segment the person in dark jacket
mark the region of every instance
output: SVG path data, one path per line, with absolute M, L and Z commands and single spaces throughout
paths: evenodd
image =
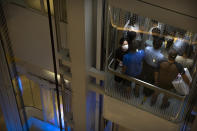
M 115 69 L 116 71 L 118 67 L 122 67 L 123 65 L 122 60 L 123 62 L 123 57 L 127 52 L 128 54 L 128 46 L 129 40 L 126 38 L 121 38 L 119 43 L 120 45 L 120 47 L 116 50 L 115 55 Z M 116 82 L 120 83 L 122 80 L 123 79 L 117 76 L 114 77 L 116 78 L 114 78 Z

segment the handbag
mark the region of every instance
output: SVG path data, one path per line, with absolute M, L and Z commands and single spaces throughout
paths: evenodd
M 178 94 L 183 95 L 188 95 L 189 93 L 189 87 L 184 81 L 181 75 L 179 74 L 176 79 L 172 81 L 173 86 L 174 86 L 176 91 L 177 91 Z
M 179 73 L 176 79 L 172 81 L 172 83 L 176 90 L 180 95 L 188 95 L 189 93 L 189 85 L 185 83 L 181 75 Z M 191 75 L 190 74 L 187 68 L 184 68 L 186 76 L 187 76 L 190 82 L 192 81 Z
M 184 68 L 185 72 L 185 74 L 189 80 L 191 84 L 192 81 L 192 78 L 188 69 L 189 68 Z

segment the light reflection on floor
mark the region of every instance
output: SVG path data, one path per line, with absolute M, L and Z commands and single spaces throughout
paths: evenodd
M 29 127 L 31 127 L 31 131 L 38 131 L 36 130 L 43 131 L 54 131 L 59 130 L 58 126 L 59 120 L 58 118 L 59 114 L 57 107 L 57 103 L 56 95 L 54 96 L 55 100 L 55 104 L 53 104 L 53 99 L 52 90 L 49 88 L 40 88 L 40 86 L 36 83 L 30 80 L 25 76 L 24 75 L 19 77 L 18 77 L 17 81 L 18 81 L 20 88 L 19 86 L 21 93 L 22 93 L 25 106 L 26 108 L 26 106 L 33 109 L 32 110 L 38 109 L 44 112 L 45 112 L 46 118 L 43 117 L 45 116 L 38 117 L 38 113 L 34 112 L 30 113 L 30 115 L 28 115 L 29 119 L 28 118 Z M 63 108 L 62 99 L 60 99 L 60 102 L 61 118 L 63 129 L 64 127 L 64 119 Z M 43 103 L 41 102 L 41 98 L 43 99 Z M 71 128 L 67 129 L 70 130 L 70 129 Z
M 30 131 L 59 131 L 61 130 L 57 127 L 51 124 L 37 119 L 33 117 L 30 117 L 28 120 L 28 126 L 29 124 Z M 68 127 L 68 131 L 71 131 L 71 129 L 72 128 Z M 64 129 L 63 131 L 65 131 Z
M 28 125 L 30 129 L 30 131 L 59 131 L 61 130 L 57 127 L 53 125 L 46 122 L 44 122 L 35 118 L 31 117 L 28 119 Z

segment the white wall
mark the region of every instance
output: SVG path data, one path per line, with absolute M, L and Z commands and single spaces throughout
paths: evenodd
M 34 12 L 30 10 L 11 4 L 10 4 L 5 7 L 5 11 L 7 22 L 9 33 L 10 38 L 13 46 L 12 48 L 16 57 L 20 60 L 22 60 L 45 69 L 53 71 L 52 55 L 51 50 L 50 32 L 49 31 L 48 17 Z M 54 37 L 55 43 L 56 46 L 56 40 Z
M 167 24 L 187 30 L 195 32 L 197 32 L 197 19 L 193 17 L 197 17 L 196 13 L 197 11 L 196 4 L 197 6 L 197 1 L 195 0 L 189 0 L 191 1 L 185 0 L 144 0 L 147 2 L 152 4 L 149 4 L 142 2 L 138 0 L 109 0 L 111 6 L 127 10 L 143 16 L 145 16 L 159 21 L 163 23 Z M 188 14 L 186 15 L 194 16 L 192 17 L 191 17 L 183 15 L 184 14 Z M 175 13 L 174 11 L 178 12 L 180 13 Z M 166 9 L 165 8 L 168 8 L 168 10 Z M 153 6 L 156 5 L 158 6 Z M 160 8 L 161 7 L 162 7 L 164 8 Z
M 177 12 L 189 15 L 195 17 L 197 17 L 197 7 L 196 9 L 197 1 L 195 0 L 142 0 L 152 4 L 168 9 L 170 9 Z
M 104 100 L 103 116 L 108 120 L 110 120 L 115 123 L 119 125 L 129 129 L 133 131 L 176 131 L 179 129 L 179 125 L 166 120 L 147 112 L 130 105 L 126 103 L 120 101 L 111 97 L 105 95 L 103 102 Z

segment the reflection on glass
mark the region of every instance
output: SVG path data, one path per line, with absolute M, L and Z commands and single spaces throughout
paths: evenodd
M 53 6 L 54 8 L 53 4 L 53 0 L 49 0 L 51 9 L 51 13 L 53 16 L 54 12 L 54 9 Z M 44 8 L 45 12 L 48 12 L 47 5 L 47 0 L 43 0 L 44 2 Z
M 29 7 L 34 9 L 42 11 L 41 10 L 41 5 L 40 0 L 25 0 L 25 1 Z

